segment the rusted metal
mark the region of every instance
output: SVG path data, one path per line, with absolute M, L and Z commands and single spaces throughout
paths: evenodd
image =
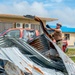
M 23 41 L 25 40 L 17 39 L 13 38 L 15 39 L 10 39 L 12 40 L 14 44 L 11 45 L 11 46 L 7 43 L 11 40 L 8 40 L 8 42 L 6 41 L 4 41 L 7 46 L 5 46 L 5 48 L 0 48 L 0 60 L 1 58 L 0 63 L 2 59 L 3 60 L 7 60 L 16 66 L 17 66 L 20 71 L 24 74 L 26 73 L 34 75 L 49 75 L 47 74 L 54 75 L 74 75 L 75 73 L 75 64 L 67 55 L 63 53 L 59 47 L 55 44 L 53 42 L 54 47 L 56 48 L 59 55 L 63 62 L 63 64 L 64 64 L 67 71 L 68 72 L 64 72 L 66 73 L 60 71 L 60 67 L 62 66 L 59 67 L 60 63 L 59 62 L 59 66 L 57 63 L 57 68 L 59 68 L 58 70 L 56 69 L 56 65 L 53 63 L 52 66 L 55 66 L 55 67 L 51 69 L 52 68 L 49 68 L 43 67 L 37 64 L 28 57 L 24 56 L 20 51 L 18 48 L 19 48 L 19 47 L 24 49 L 25 51 L 29 50 L 27 51 L 30 52 L 34 55 L 37 55 L 35 56 L 39 58 L 38 59 L 42 60 L 44 62 L 48 62 L 49 61 L 50 66 L 52 62 L 50 61 L 51 60 L 46 58 L 37 51 L 36 50 L 36 49 L 32 47 L 28 44 L 25 42 Z M 3 43 L 1 46 L 0 44 L 0 47 L 4 47 L 2 45 L 4 45 Z M 15 72 L 13 69 L 11 72 L 13 71 L 13 74 Z M 49 38 L 48 40 L 51 42 L 52 42 Z M 4 70 L 4 74 L 5 72 L 5 68 L 3 68 Z M 17 47 L 12 47 L 12 46 L 16 46 Z M 7 39 L 2 39 L 5 40 Z
M 17 67 L 17 66 L 10 62 L 7 62 L 4 67 L 5 72 L 6 70 L 7 75 L 25 75 L 23 71 Z
M 32 72 L 27 68 L 25 68 L 27 72 L 28 72 L 32 75 Z
M 18 49 L 19 48 L 13 47 L 10 47 L 6 48 L 0 48 L 0 54 L 2 55 L 2 59 L 0 56 L 0 59 L 4 60 L 5 59 L 6 60 L 10 61 L 10 64 L 8 61 L 7 64 L 6 64 L 4 69 L 8 74 L 7 75 L 51 75 L 53 71 L 54 72 L 56 73 L 59 72 L 60 74 L 61 75 L 65 75 L 63 73 L 59 71 L 55 71 L 54 69 L 48 69 L 40 66 L 29 60 L 24 56 L 22 54 Z M 59 75 L 57 74 L 52 74 L 55 75 Z M 29 65 L 28 66 L 28 64 L 29 64 Z M 32 65 L 32 66 L 31 67 L 31 65 Z M 16 70 L 15 71 L 15 69 L 16 69 Z M 48 71 L 48 72 L 47 73 L 47 71 Z M 51 71 L 52 71 L 52 72 L 51 73 Z M 11 73 L 12 73 L 13 74 L 11 74 Z M 28 73 L 29 74 L 27 74 L 27 73 Z M 3 59 L 3 58 L 4 58 L 4 59 Z
M 26 43 L 26 42 L 23 40 L 22 39 L 12 39 L 12 40 L 14 43 L 17 44 L 19 47 L 23 47 L 25 49 L 25 51 L 27 51 L 30 52 L 31 54 L 36 55 L 36 58 L 37 58 L 44 63 L 42 63 L 49 67 L 56 68 L 56 69 L 62 70 L 62 72 L 64 67 L 62 66 L 62 68 L 61 68 L 60 64 L 58 64 L 58 67 L 57 64 L 50 59 L 47 58 L 37 51 L 36 49 L 30 46 L 29 44 Z M 37 62 L 39 62 L 38 60 Z M 58 62 L 57 62 L 58 63 Z M 56 66 L 57 66 L 57 67 Z
M 68 57 L 68 56 L 63 53 L 59 47 L 58 49 L 58 46 L 53 43 L 51 39 L 53 38 L 47 33 L 47 32 L 42 21 L 37 17 L 35 17 L 35 21 L 36 20 L 41 23 L 41 26 L 43 30 L 46 35 L 45 37 L 43 34 L 43 38 L 41 34 L 40 37 L 37 39 L 36 39 L 30 43 L 30 45 L 23 40 L 22 39 L 10 38 L 12 39 L 8 38 L 2 38 L 0 45 L 1 49 L 0 47 L 0 60 L 1 58 L 0 62 L 1 66 L 0 68 L 5 75 L 6 72 L 6 75 L 75 75 L 75 65 L 73 61 L 69 58 Z M 55 57 L 51 58 L 50 56 L 50 59 L 44 56 L 43 53 L 47 52 L 47 51 L 49 52 L 52 48 L 55 50 L 52 52 L 56 51 L 59 55 L 60 57 L 61 58 L 57 60 Z M 22 51 L 21 50 L 24 50 L 24 52 L 29 52 L 24 54 L 20 52 Z M 1 61 L 1 59 L 4 63 L 3 64 L 2 66 Z M 54 47 L 54 48 L 50 45 L 50 42 Z M 8 62 L 4 62 L 6 60 Z M 42 65 L 40 65 L 41 63 L 42 61 Z M 34 47 L 34 48 L 32 47 L 33 45 Z M 40 50 L 42 51 L 37 51 Z
M 35 38 L 32 42 L 28 43 L 35 48 L 40 51 L 43 50 L 43 51 L 49 49 L 47 40 L 45 39 L 44 35 L 39 36 L 36 40 Z M 38 41 L 37 42 L 37 40 L 38 40 Z
M 52 40 L 50 39 L 52 39 L 51 35 L 49 35 L 45 28 L 43 23 L 41 19 L 37 17 L 35 17 L 35 20 L 39 22 L 40 22 L 42 28 L 44 33 L 45 33 L 48 38 L 47 39 L 52 43 L 53 43 L 53 44 L 55 47 L 55 48 L 57 51 L 61 59 L 62 59 L 68 73 L 68 75 L 75 75 L 75 63 L 62 51 L 57 45 L 52 42 Z
M 39 72 L 43 75 L 45 74 L 40 70 L 41 69 L 34 66 L 32 67 Z

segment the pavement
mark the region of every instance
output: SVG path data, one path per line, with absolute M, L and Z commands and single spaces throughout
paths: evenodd
M 75 46 L 68 46 L 68 48 L 70 48 L 75 49 Z

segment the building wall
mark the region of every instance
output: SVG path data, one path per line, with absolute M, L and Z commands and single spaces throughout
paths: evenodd
M 0 23 L 0 32 L 6 29 L 11 28 L 13 27 L 13 23 L 1 22 Z
M 70 39 L 67 40 L 68 42 L 69 47 L 70 46 L 74 46 L 75 44 L 75 33 L 63 33 L 63 38 L 65 34 L 69 34 L 70 35 Z
M 42 29 L 41 28 L 40 23 L 32 21 L 30 23 L 30 20 L 27 20 L 26 23 L 21 23 L 23 22 L 17 24 L 21 24 L 21 28 L 25 28 L 25 24 L 29 24 L 29 27 L 27 28 L 31 28 L 36 30 L 36 29 L 41 33 L 42 33 Z M 0 32 L 4 30 L 5 29 L 12 28 L 16 28 L 20 25 L 17 26 L 16 24 L 18 23 L 16 23 L 4 22 L 0 22 Z M 46 21 L 43 21 L 44 25 L 46 25 Z

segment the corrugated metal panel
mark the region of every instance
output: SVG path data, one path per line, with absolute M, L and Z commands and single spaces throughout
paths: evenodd
M 36 59 L 37 58 L 41 61 L 47 66 L 53 68 L 58 69 L 62 71 L 64 70 L 64 66 L 61 67 L 58 63 L 55 62 L 50 59 L 48 59 L 37 51 L 37 50 L 32 47 L 23 40 L 21 39 L 14 39 L 13 37 L 12 41 L 16 43 L 14 44 L 18 44 L 20 46 L 18 47 L 22 47 L 27 51 L 28 51 L 34 55 L 36 55 Z
M 7 37 L 0 36 L 0 47 L 8 47 L 12 46 L 13 43 L 6 38 Z
M 75 75 L 75 63 L 71 60 L 72 59 L 68 57 L 58 46 L 54 43 L 53 44 L 56 48 L 59 54 L 59 55 L 63 61 L 65 66 L 68 73 L 68 75 Z M 53 42 L 52 41 L 52 40 L 49 39 L 49 41 Z
M 11 47 L 7 48 L 1 48 L 0 51 L 0 55 L 2 55 L 2 57 L 5 57 L 7 61 L 7 58 L 9 60 L 17 66 L 24 72 L 27 72 L 33 75 L 64 75 L 62 72 L 58 71 L 57 71 L 54 69 L 49 69 L 42 67 L 38 65 L 37 65 L 31 61 L 29 60 L 24 56 L 22 54 L 18 49 L 19 48 L 14 47 Z M 11 71 L 11 69 L 10 71 L 8 67 L 8 71 L 12 72 Z M 16 75 L 20 75 L 18 74 L 16 74 Z M 0 58 L 1 60 L 1 57 Z M 8 65 L 8 64 L 7 63 L 7 65 Z M 14 75 L 15 75 L 15 74 L 14 74 Z
M 17 66 L 13 63 L 5 56 L 3 55 L 5 55 L 0 49 L 0 75 L 25 75 L 23 71 Z
M 39 66 L 32 62 L 27 58 L 23 55 L 22 54 L 17 48 L 13 47 L 14 48 L 11 47 L 9 48 L 1 48 L 0 53 L 0 55 L 1 53 L 0 58 L 4 59 L 8 60 L 7 59 L 14 63 L 16 65 L 22 70 L 26 72 L 26 71 L 30 73 L 33 73 L 33 75 L 38 75 L 42 74 L 47 75 L 52 74 L 53 75 L 52 73 L 53 70 L 53 73 L 56 73 L 54 75 L 56 74 L 57 75 L 59 75 L 59 74 L 60 73 L 60 75 L 62 75 L 64 74 L 59 72 L 56 72 L 55 68 L 54 70 L 52 69 L 42 68 L 44 67 Z M 75 75 L 75 64 L 67 55 L 63 53 L 59 47 L 55 44 L 53 42 L 53 44 L 56 48 L 60 56 L 63 61 L 65 66 L 68 73 L 68 75 Z M 20 40 L 15 39 L 15 40 L 10 39 L 14 42 L 14 41 L 19 43 L 17 43 L 20 47 L 20 44 L 24 49 L 28 49 L 29 50 L 33 53 L 35 53 L 36 50 L 28 45 L 27 46 L 26 42 L 21 41 L 19 42 L 18 41 Z M 39 57 L 42 56 L 45 60 L 46 58 L 39 53 L 38 54 Z M 49 38 L 48 40 L 52 42 Z M 22 42 L 24 43 L 21 44 L 21 42 Z M 24 46 L 25 45 L 21 45 L 24 44 L 26 45 Z M 14 45 L 16 46 L 15 43 Z M 43 60 L 40 58 L 38 59 L 40 59 Z M 66 75 L 65 73 L 64 75 L 65 75 Z M 46 63 L 46 60 L 45 61 Z M 36 67 L 33 67 L 34 66 Z M 46 72 L 47 71 L 49 72 Z

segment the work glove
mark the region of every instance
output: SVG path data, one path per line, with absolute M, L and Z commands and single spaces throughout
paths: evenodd
M 52 28 L 47 24 L 46 27 L 48 28 Z

